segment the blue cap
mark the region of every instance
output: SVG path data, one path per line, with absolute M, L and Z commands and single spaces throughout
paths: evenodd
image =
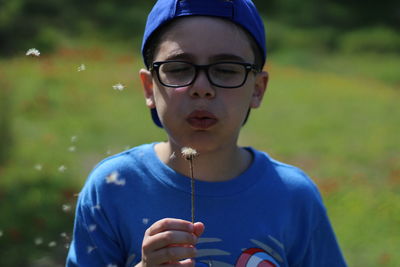
M 266 58 L 266 42 L 264 24 L 255 6 L 251 0 L 158 0 L 151 11 L 148 16 L 143 38 L 141 52 L 145 62 L 145 55 L 149 38 L 162 26 L 173 19 L 178 17 L 199 15 L 206 16 L 211 16 L 224 18 L 237 24 L 249 32 L 256 42 L 263 56 L 262 63 L 264 65 Z M 162 127 L 155 108 L 152 108 L 151 113 L 153 120 L 157 126 Z

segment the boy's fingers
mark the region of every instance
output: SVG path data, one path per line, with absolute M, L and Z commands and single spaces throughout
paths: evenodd
M 194 234 L 198 237 L 202 235 L 204 231 L 205 227 L 203 223 L 199 222 L 195 222 L 197 223 L 194 223 Z
M 147 262 L 150 263 L 150 262 L 155 265 L 159 265 L 169 263 L 168 266 L 171 264 L 172 265 L 181 266 L 181 264 L 183 264 L 187 266 L 191 266 L 190 263 L 194 261 L 186 261 L 186 259 L 190 258 L 194 258 L 196 255 L 196 249 L 193 247 L 186 247 L 174 246 L 172 247 L 168 247 L 155 251 L 148 256 Z
M 188 221 L 183 220 L 179 219 L 168 218 L 164 219 L 163 219 L 156 222 L 151 226 L 147 229 L 146 233 L 150 236 L 169 230 L 174 230 L 183 231 L 191 233 L 193 233 L 194 227 L 192 223 Z
M 195 265 L 195 260 L 191 259 L 187 259 L 174 263 L 165 264 L 162 266 L 166 265 L 164 266 L 173 267 L 194 267 Z
M 143 252 L 147 252 L 151 253 L 153 251 L 158 250 L 165 247 L 173 245 L 190 245 L 194 246 L 197 242 L 197 236 L 192 233 L 185 232 L 181 231 L 177 231 L 173 230 L 174 231 L 168 231 L 162 232 L 152 236 L 147 237 L 144 241 L 142 245 Z

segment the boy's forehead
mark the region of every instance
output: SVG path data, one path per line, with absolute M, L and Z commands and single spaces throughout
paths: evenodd
M 253 58 L 253 53 L 251 49 L 250 40 L 243 29 L 230 21 L 216 17 L 204 16 L 193 16 L 191 17 L 185 17 L 177 19 L 169 26 L 161 37 L 156 52 L 163 60 L 180 59 L 196 60 L 196 57 L 207 57 L 207 59 L 212 61 L 225 60 L 248 61 Z

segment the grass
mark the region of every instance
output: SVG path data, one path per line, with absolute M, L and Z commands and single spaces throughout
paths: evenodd
M 276 158 L 303 168 L 319 185 L 340 243 L 350 266 L 399 266 L 400 224 L 400 141 L 398 137 L 400 112 L 398 105 L 400 96 L 399 81 L 399 57 L 368 55 L 313 55 L 309 53 L 278 53 L 271 55 L 268 65 L 270 76 L 269 88 L 261 108 L 253 111 L 240 139 L 240 144 L 253 146 L 266 151 Z M 107 47 L 96 45 L 88 45 L 75 48 L 64 48 L 52 55 L 47 55 L 45 50 L 39 58 L 25 57 L 23 51 L 19 58 L 0 62 L 1 79 L 8 90 L 2 92 L 8 99 L 7 116 L 11 118 L 8 128 L 12 134 L 11 151 L 0 170 L 0 185 L 5 188 L 17 183 L 29 182 L 44 174 L 63 183 L 73 184 L 78 191 L 93 165 L 106 156 L 140 144 L 165 139 L 165 134 L 152 124 L 140 87 L 137 72 L 142 65 L 141 58 L 126 47 Z M 123 83 L 127 88 L 122 91 L 113 90 L 112 85 Z M 3 235 L 0 239 L 0 244 L 9 231 L 0 224 Z M 86 71 L 77 72 L 78 68 L 82 63 L 86 65 Z M 58 169 L 63 165 L 68 169 L 61 173 Z M 43 167 L 41 171 L 34 169 L 38 163 Z M 39 207 L 26 204 L 32 209 Z M 76 151 L 70 151 L 71 146 L 75 147 Z

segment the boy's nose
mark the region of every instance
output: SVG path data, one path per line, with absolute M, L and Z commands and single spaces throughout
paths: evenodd
M 210 98 L 208 99 L 214 98 L 216 93 L 215 90 L 209 80 L 204 70 L 199 72 L 194 82 L 191 86 L 189 92 L 190 92 L 190 96 L 194 98 Z

